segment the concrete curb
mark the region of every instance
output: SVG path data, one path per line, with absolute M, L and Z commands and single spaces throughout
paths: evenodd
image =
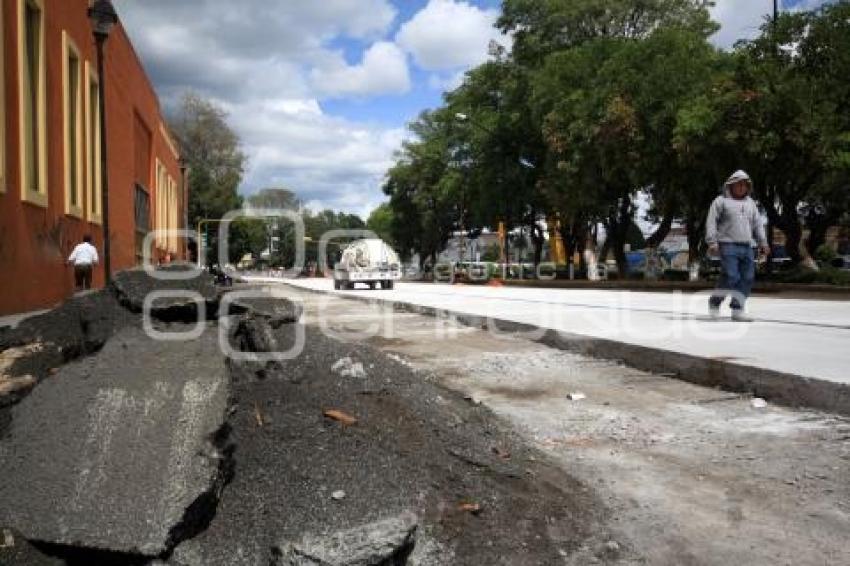
M 542 332 L 542 337 L 533 341 L 552 347 L 602 359 L 619 361 L 635 369 L 664 375 L 707 387 L 718 387 L 732 392 L 750 394 L 767 399 L 774 403 L 791 407 L 805 407 L 850 416 L 850 386 L 838 383 L 734 363 L 730 361 L 707 358 L 638 345 L 543 328 L 528 324 L 409 303 L 390 299 L 342 294 L 336 292 L 306 288 L 280 281 L 294 289 L 321 295 L 333 295 L 374 305 L 389 307 L 396 311 L 445 318 L 451 317 L 464 326 L 486 329 L 490 323 L 496 324 L 500 331 L 506 333 Z

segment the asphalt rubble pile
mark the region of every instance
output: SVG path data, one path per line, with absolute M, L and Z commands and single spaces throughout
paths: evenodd
M 592 492 L 527 445 L 488 410 L 434 384 L 430 378 L 368 346 L 343 343 L 302 322 L 300 305 L 274 294 L 247 297 L 221 294 L 208 276 L 162 282 L 141 271 L 119 273 L 110 289 L 73 299 L 57 309 L 0 332 L 0 357 L 14 351 L 14 360 L 4 368 L 10 377 L 33 374 L 36 384 L 0 407 L 0 560 L 0 564 L 111 564 L 344 566 L 637 563 L 624 546 L 610 552 L 611 535 L 602 527 L 605 509 Z M 192 340 L 156 340 L 144 328 L 145 297 L 153 291 L 193 291 L 150 304 L 147 326 L 164 335 L 194 332 Z M 292 357 L 278 354 L 301 344 L 304 350 Z M 198 294 L 207 318 L 198 321 Z

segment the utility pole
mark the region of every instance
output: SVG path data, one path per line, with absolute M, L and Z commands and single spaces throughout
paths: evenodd
M 778 41 L 777 28 L 779 12 L 779 0 L 773 0 L 773 10 L 772 29 L 773 33 L 774 41 L 777 47 L 777 53 L 778 51 Z

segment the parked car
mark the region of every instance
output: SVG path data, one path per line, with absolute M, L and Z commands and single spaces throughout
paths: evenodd
M 850 255 L 845 255 L 843 256 L 836 256 L 831 262 L 831 266 L 838 269 L 850 271 Z

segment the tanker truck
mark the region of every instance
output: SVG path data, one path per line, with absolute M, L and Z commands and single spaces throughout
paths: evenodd
M 354 289 L 356 283 L 366 284 L 370 289 L 374 289 L 378 286 L 383 289 L 393 289 L 395 281 L 400 280 L 402 276 L 401 265 L 398 255 L 387 243 L 379 239 L 363 239 L 351 243 L 344 250 L 339 261 L 334 268 L 334 289 Z

